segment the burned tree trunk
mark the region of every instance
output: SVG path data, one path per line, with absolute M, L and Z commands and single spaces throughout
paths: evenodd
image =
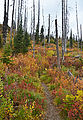
M 82 52 L 82 25 L 80 25 L 80 46 Z
M 64 29 L 64 0 L 62 0 L 62 62 L 64 62 L 64 44 L 65 40 Z
M 6 43 L 7 32 L 8 24 L 8 19 L 9 7 L 9 0 L 8 0 L 8 4 L 6 1 L 7 0 L 4 0 L 4 15 L 3 28 L 3 45 L 7 44 Z M 7 3 L 7 7 L 6 6 Z M 6 10 L 7 9 L 7 12 Z
M 14 19 L 14 10 L 15 4 L 15 0 L 13 0 L 13 6 L 12 15 L 12 19 L 11 28 L 11 32 L 10 43 L 11 48 L 12 46 L 12 32 Z
M 24 18 L 24 32 L 28 31 L 27 30 L 27 22 L 26 11 L 26 1 L 25 4 L 25 11 L 24 15 L 25 13 Z
M 78 15 L 77 6 L 77 2 L 76 4 L 76 16 L 77 28 L 77 33 L 78 45 L 78 50 L 79 48 L 79 33 L 78 20 Z
M 6 0 L 4 0 L 4 15 L 3 28 L 3 45 L 5 45 L 6 41 Z
M 20 23 L 20 0 L 18 2 L 18 17 L 17 28 L 19 27 Z
M 56 34 L 56 45 L 57 57 L 57 65 L 60 71 L 60 60 L 59 53 L 58 40 L 58 35 L 57 22 L 57 18 L 55 21 Z
M 50 45 L 50 15 L 49 13 L 48 24 L 48 41 L 47 41 Z
M 35 57 L 35 0 L 33 0 L 33 57 Z
M 38 40 L 39 38 L 39 34 L 40 22 L 40 0 L 38 0 Z

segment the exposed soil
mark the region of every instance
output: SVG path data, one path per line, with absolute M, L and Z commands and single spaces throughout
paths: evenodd
M 51 96 L 49 91 L 47 87 L 43 82 L 42 85 L 44 87 L 44 91 L 46 96 L 47 102 L 47 108 L 46 115 L 44 119 L 45 120 L 62 120 L 62 119 L 59 114 L 61 112 L 53 105 L 53 101 L 52 96 Z

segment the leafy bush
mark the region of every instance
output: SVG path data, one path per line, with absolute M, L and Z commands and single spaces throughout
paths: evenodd
M 61 104 L 62 103 L 61 98 L 57 96 L 54 100 L 53 104 L 54 102 L 54 106 L 55 104 L 57 106 Z
M 42 75 L 40 78 L 42 82 L 46 83 L 46 84 L 51 82 L 51 77 L 50 77 L 47 75 Z
M 63 65 L 62 65 L 61 69 L 63 70 L 61 71 L 65 71 L 63 72 L 67 71 L 68 68 Z
M 83 96 L 83 91 L 81 90 L 77 90 L 77 91 L 76 95 L 71 95 L 73 94 L 66 95 L 65 99 L 63 99 L 64 103 L 63 105 L 64 105 L 63 109 L 65 112 L 66 110 L 68 114 L 68 118 L 72 120 L 74 119 L 78 120 L 76 119 L 82 120 L 83 116 L 83 103 L 82 105 L 83 99 L 82 100 Z
M 51 85 L 49 85 L 49 89 L 52 90 L 54 90 L 56 86 L 53 84 Z
M 48 50 L 47 52 L 47 56 L 52 57 L 54 55 L 54 51 L 52 50 Z

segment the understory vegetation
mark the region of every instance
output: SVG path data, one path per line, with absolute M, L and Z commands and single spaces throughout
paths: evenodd
M 35 53 L 35 59 L 33 56 L 33 51 L 29 51 L 25 54 L 20 53 L 16 55 L 12 56 L 12 52 L 9 46 L 7 45 L 4 50 L 1 50 L 0 55 L 1 59 L 0 64 L 0 120 L 6 119 L 15 120 L 28 120 L 26 119 L 33 120 L 38 120 L 43 119 L 46 112 L 46 100 L 43 88 L 41 84 L 41 83 L 45 83 L 47 86 L 50 92 L 53 97 L 53 103 L 56 108 L 59 108 L 61 112 L 60 113 L 61 116 L 64 116 L 64 120 L 82 120 L 83 116 L 83 65 L 83 52 L 79 50 L 80 56 L 81 57 L 75 57 L 78 55 L 77 52 L 77 48 L 67 49 L 67 53 L 65 53 L 65 59 L 63 65 L 60 58 L 61 67 L 60 71 L 57 67 L 56 46 L 55 44 L 51 44 L 51 47 L 46 46 L 44 54 L 44 49 L 41 45 L 41 49 L 38 44 L 34 47 L 36 48 Z M 67 74 L 69 70 L 72 74 L 72 76 Z M 61 52 L 61 47 L 60 50 Z

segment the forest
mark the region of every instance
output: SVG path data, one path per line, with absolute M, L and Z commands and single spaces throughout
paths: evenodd
M 42 17 L 43 21 L 41 25 L 41 21 L 41 0 L 32 0 L 31 15 L 32 16 L 28 16 L 27 1 L 28 0 L 4 0 L 4 4 L 3 8 L 4 8 L 3 14 L 4 14 L 3 20 L 3 24 L 0 24 L 0 120 L 83 120 L 83 47 L 82 28 L 82 24 L 80 24 L 80 28 L 79 30 L 78 12 L 78 8 L 76 3 L 76 18 L 77 34 L 75 35 L 72 30 L 72 28 L 69 32 L 68 7 L 68 0 L 61 0 L 61 13 L 62 15 L 61 20 L 62 24 L 61 29 L 61 36 L 59 36 L 59 32 L 58 27 L 59 21 L 56 16 L 54 22 L 55 34 L 51 34 L 51 23 L 52 25 L 51 17 L 51 13 L 48 14 L 48 21 L 45 21 L 44 9 L 43 7 Z M 48 24 L 47 29 L 47 34 L 45 31 L 45 22 L 49 23 Z M 9 26 L 9 15 L 11 14 L 11 26 Z M 28 32 L 27 28 L 30 24 L 30 29 Z M 9 11 L 11 6 L 12 10 L 11 13 Z M 29 22 L 28 18 L 31 17 Z M 37 4 L 37 9 L 36 7 Z

